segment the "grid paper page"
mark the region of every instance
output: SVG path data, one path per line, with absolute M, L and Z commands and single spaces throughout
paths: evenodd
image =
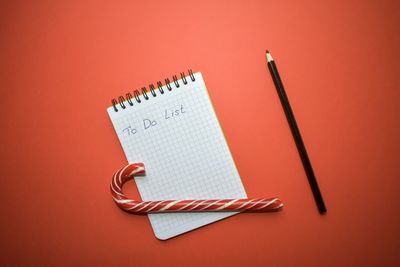
M 156 89 L 157 96 L 153 97 L 149 92 L 149 101 L 141 97 L 142 101 L 131 106 L 126 102 L 127 109 L 119 108 L 117 113 L 111 107 L 107 109 L 129 163 L 144 162 L 146 170 L 146 175 L 135 179 L 142 200 L 191 199 L 246 198 L 247 196 L 207 92 L 201 73 L 195 73 L 195 82 L 187 77 L 188 84 L 184 85 L 182 80 L 178 80 L 180 87 L 176 88 L 175 83 L 171 83 L 172 90 L 168 91 L 165 85 L 163 95 Z M 196 213 L 180 213 L 148 214 L 154 232 L 157 238 L 164 240 L 235 214 L 237 212 L 200 212 Z

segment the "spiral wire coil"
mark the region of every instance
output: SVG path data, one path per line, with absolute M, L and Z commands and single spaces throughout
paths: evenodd
M 139 90 L 134 90 L 133 95 L 129 92 L 125 94 L 125 97 L 121 95 L 116 100 L 115 98 L 111 100 L 113 107 L 114 111 L 117 112 L 121 109 L 125 109 L 129 106 L 134 106 L 135 101 L 139 104 L 144 100 L 146 101 L 150 99 L 150 97 L 155 97 L 159 94 L 164 94 L 165 90 L 163 89 L 163 85 L 161 81 L 157 81 L 157 88 L 152 84 L 148 85 L 149 90 L 145 87 L 143 87 Z M 166 89 L 171 92 L 173 87 L 170 85 L 172 84 L 176 87 L 174 88 L 178 88 L 182 85 L 179 82 L 177 75 L 172 75 L 172 83 L 169 78 L 164 78 Z M 192 82 L 195 82 L 195 77 L 191 69 L 188 70 L 188 75 L 187 77 L 184 72 L 180 72 L 181 81 L 184 85 L 188 84 L 188 76 Z

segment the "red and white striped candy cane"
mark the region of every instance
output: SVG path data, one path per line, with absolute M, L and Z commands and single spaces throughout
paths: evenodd
M 278 198 L 262 198 L 240 199 L 215 199 L 193 200 L 173 200 L 151 201 L 139 201 L 130 199 L 125 196 L 122 191 L 122 187 L 125 182 L 137 175 L 145 175 L 144 163 L 134 163 L 126 166 L 117 171 L 114 175 L 110 186 L 113 199 L 120 208 L 128 212 L 136 214 L 158 213 L 165 212 L 179 212 L 220 211 L 258 211 L 262 212 L 279 210 L 283 205 Z

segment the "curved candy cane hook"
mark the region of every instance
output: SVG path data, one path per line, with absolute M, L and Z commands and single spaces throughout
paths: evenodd
M 171 200 L 149 201 L 139 201 L 130 199 L 125 196 L 122 191 L 122 187 L 125 182 L 137 175 L 145 175 L 144 163 L 134 163 L 126 166 L 117 171 L 114 175 L 110 186 L 112 195 L 114 200 L 119 207 L 125 211 L 136 214 L 158 213 L 165 212 L 179 212 L 220 211 L 260 211 L 264 212 L 269 211 L 278 211 L 283 205 L 278 198 L 262 198 L 240 199 L 215 199 L 193 200 Z

